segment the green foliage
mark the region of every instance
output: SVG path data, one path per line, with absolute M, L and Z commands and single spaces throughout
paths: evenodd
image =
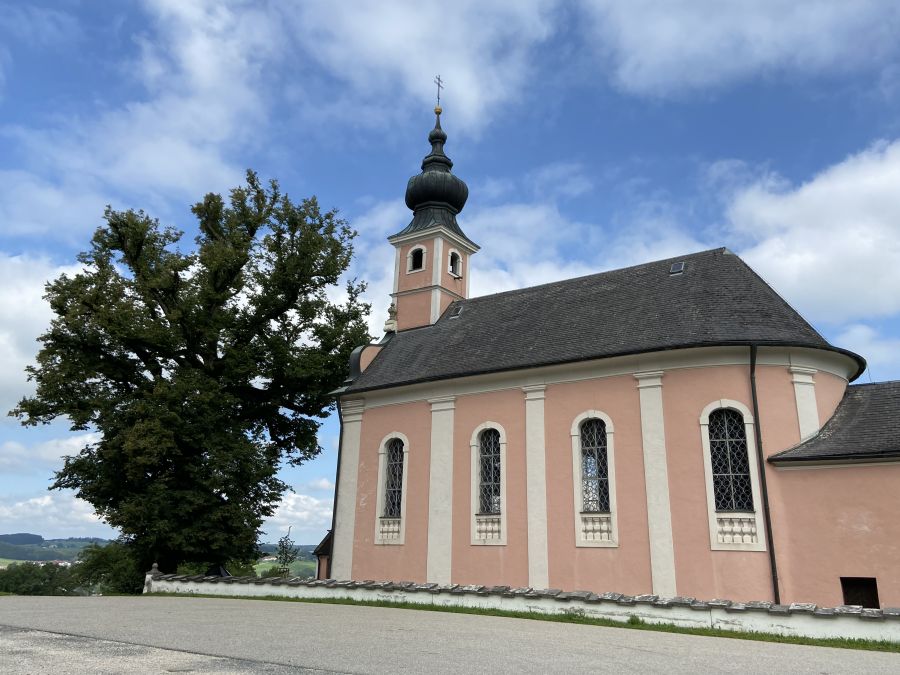
M 4 534 L 0 535 L 0 542 L 16 545 L 41 545 L 44 541 L 43 537 L 39 535 L 28 533 L 15 533 L 11 534 Z
M 0 557 L 26 561 L 45 561 L 61 559 L 67 559 L 55 550 L 39 546 L 22 544 L 18 545 L 0 541 Z
M 281 461 L 300 464 L 321 452 L 315 433 L 334 403 L 330 393 L 343 382 L 351 349 L 369 340 L 364 321 L 369 308 L 358 299 L 364 285 L 348 281 L 340 304 L 328 299 L 351 261 L 353 232 L 334 212 L 322 212 L 314 198 L 294 203 L 272 181 L 267 188 L 249 171 L 246 185 L 232 190 L 229 203 L 213 193 L 192 208 L 200 224 L 194 253 L 177 250 L 182 234 L 137 211 L 105 211 L 106 224 L 95 232 L 90 250 L 78 256 L 85 269 L 74 276 L 63 275 L 47 285 L 45 295 L 55 316 L 28 376 L 37 383 L 35 396 L 22 399 L 12 413 L 29 426 L 67 416 L 74 430 L 97 429 L 102 438 L 66 460 L 51 488 L 72 490 L 129 539 L 142 568 L 157 560 L 162 571 L 174 571 L 181 562 L 253 560 L 260 526 L 288 487 L 275 475 Z
M 291 527 L 289 526 L 288 532 L 281 538 L 278 541 L 276 560 L 278 567 L 288 569 L 293 562 L 297 559 L 299 550 L 294 544 L 294 542 L 290 537 L 290 533 Z
M 29 562 L 13 564 L 0 572 L 0 592 L 22 595 L 72 595 L 77 582 L 73 577 L 69 568 L 50 563 L 41 565 Z
M 248 576 L 253 577 L 257 576 L 254 564 L 240 561 L 228 561 L 223 564 L 212 562 L 198 562 L 184 563 L 178 566 L 176 570 L 177 574 L 191 575 L 204 574 L 210 567 L 222 564 L 229 573 L 233 576 Z
M 89 587 L 94 593 L 107 594 L 137 594 L 142 592 L 145 572 L 134 552 L 124 540 L 110 542 L 107 546 L 92 545 L 84 548 L 79 555 L 79 563 L 72 568 L 72 574 L 79 585 Z

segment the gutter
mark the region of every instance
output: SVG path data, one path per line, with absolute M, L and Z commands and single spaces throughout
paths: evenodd
M 331 541 L 331 546 L 328 557 L 328 561 L 326 569 L 326 578 L 331 578 L 332 563 L 333 559 L 334 537 L 339 488 L 340 483 L 339 480 L 341 466 L 344 426 L 341 405 L 340 396 L 337 397 L 337 407 L 339 422 L 339 440 L 337 462 L 332 516 L 331 529 L 328 531 L 332 534 Z
M 772 522 L 768 494 L 764 455 L 763 449 L 756 380 L 757 344 L 753 343 L 750 346 L 750 378 L 753 414 L 755 419 L 754 430 L 757 452 L 758 467 L 765 525 L 774 600 L 775 604 L 781 604 L 780 597 L 779 583 L 772 528 Z

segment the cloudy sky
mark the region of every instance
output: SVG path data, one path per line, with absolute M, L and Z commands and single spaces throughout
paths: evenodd
M 246 167 L 278 180 L 293 198 L 316 194 L 323 205 L 338 208 L 360 233 L 354 273 L 368 281 L 374 335 L 386 317 L 393 251 L 384 238 L 408 224 L 403 188 L 426 153 L 436 73 L 445 80 L 443 124 L 456 173 L 468 183 L 471 197 L 459 220 L 467 234 L 484 248 L 472 262 L 472 292 L 479 295 L 721 246 L 737 251 L 833 343 L 865 355 L 871 367 L 860 381 L 900 379 L 900 6 L 894 0 L 757 0 L 724 4 L 715 0 L 455 0 L 346 0 L 339 2 L 153 0 L 126 2 L 0 0 L 0 405 L 6 410 L 31 389 L 22 374 L 51 315 L 41 298 L 44 282 L 71 268 L 101 220 L 103 207 L 144 208 L 165 223 L 194 231 L 188 207 L 205 193 L 238 185 Z M 37 429 L 23 429 L 10 417 L 0 420 L 0 532 L 31 531 L 47 536 L 114 535 L 70 494 L 45 490 L 62 456 L 77 452 L 93 435 L 70 433 L 64 421 Z M 321 433 L 322 457 L 283 476 L 294 488 L 265 529 L 272 541 L 291 525 L 297 541 L 315 544 L 329 525 L 336 453 L 337 426 L 330 421 Z

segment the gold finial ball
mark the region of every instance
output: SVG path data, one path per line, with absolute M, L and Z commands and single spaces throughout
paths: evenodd
M 434 108 L 434 112 L 438 115 L 439 115 L 442 113 L 442 109 L 439 105 Z

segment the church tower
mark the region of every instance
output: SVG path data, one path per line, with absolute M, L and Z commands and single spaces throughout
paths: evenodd
M 469 259 L 480 248 L 463 233 L 455 218 L 465 205 L 468 195 L 467 184 L 450 172 L 453 164 L 443 151 L 447 136 L 440 124 L 441 107 L 435 107 L 436 123 L 428 138 L 432 149 L 422 162 L 422 172 L 409 180 L 405 197 L 406 205 L 414 212 L 410 224 L 387 240 L 396 248 L 392 307 L 389 320 L 385 326 L 386 331 L 401 331 L 433 324 L 453 301 L 467 298 L 469 289 Z

